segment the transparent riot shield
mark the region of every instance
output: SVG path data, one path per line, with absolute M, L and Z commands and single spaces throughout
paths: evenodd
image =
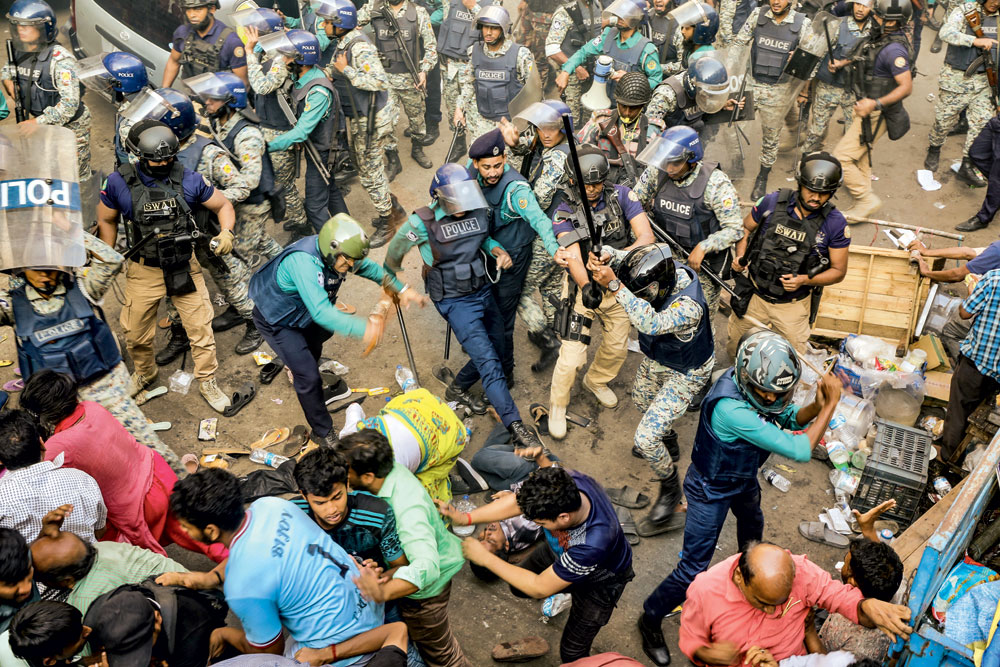
M 514 97 L 508 105 L 508 113 L 509 119 L 512 119 L 533 104 L 541 101 L 543 96 L 541 80 L 537 67 L 532 66 L 523 87 Z
M 28 133 L 15 126 L 0 127 L 0 270 L 6 271 L 27 267 L 50 268 L 83 266 L 86 258 L 83 236 L 83 219 L 77 169 L 75 136 L 71 130 L 60 126 L 40 125 Z

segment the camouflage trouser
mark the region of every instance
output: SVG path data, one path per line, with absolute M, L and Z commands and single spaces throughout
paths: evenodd
M 216 285 L 227 301 L 245 320 L 250 321 L 254 305 L 248 294 L 248 287 L 250 276 L 250 271 L 244 263 L 238 260 L 231 254 L 225 255 L 221 258 L 230 271 L 226 272 L 220 271 L 204 246 L 196 246 L 195 256 L 202 268 L 208 271 Z M 181 324 L 181 318 L 169 295 L 166 299 L 167 314 L 172 324 Z
M 562 283 L 564 272 L 554 261 L 546 250 L 540 238 L 536 238 L 532 246 L 532 258 L 523 285 L 522 295 L 517 310 L 518 314 L 527 327 L 529 333 L 539 333 L 547 327 L 553 327 L 556 309 L 548 297 L 558 300 L 561 295 Z M 533 298 L 533 293 L 537 289 L 541 296 L 541 307 Z
M 651 466 L 658 478 L 665 479 L 671 477 L 674 465 L 664 445 L 663 438 L 671 429 L 674 422 L 684 415 L 692 399 L 710 379 L 714 363 L 714 356 L 699 368 L 683 373 L 663 366 L 646 357 L 642 359 L 636 373 L 632 393 L 634 404 L 644 414 L 634 434 L 634 444 Z
M 265 202 L 260 204 L 240 204 L 235 207 L 236 217 L 234 248 L 247 262 L 252 261 L 252 255 L 259 254 L 267 260 L 273 258 L 282 251 L 282 246 L 267 233 L 266 229 L 268 222 L 272 220 L 270 203 Z
M 715 331 L 714 320 L 719 310 L 721 294 L 721 287 L 703 272 L 698 272 L 698 278 L 700 283 L 709 308 L 710 325 L 712 326 L 713 336 Z
M 761 121 L 761 146 L 759 160 L 763 167 L 772 167 L 776 160 L 778 152 L 778 147 L 783 124 L 782 120 L 785 116 L 788 93 L 786 85 L 776 85 L 762 84 L 752 81 L 756 112 Z
M 123 362 L 120 362 L 105 375 L 90 383 L 79 386 L 78 391 L 80 401 L 92 401 L 100 404 L 111 413 L 138 442 L 159 453 L 178 475 L 184 474 L 184 469 L 177 455 L 158 436 L 152 428 L 151 424 L 133 398 L 129 397 L 129 374 Z
M 553 14 L 536 12 L 526 9 L 523 14 L 523 18 L 519 22 L 518 29 L 513 36 L 516 42 L 528 48 L 533 55 L 540 79 L 543 93 L 546 89 L 552 75 L 549 61 L 545 54 L 545 42 L 552 22 Z
M 458 70 L 461 64 L 446 57 L 442 57 L 442 61 L 440 67 L 443 84 L 444 114 L 447 118 L 450 130 L 454 133 L 455 129 L 454 118 L 457 102 L 460 96 L 460 87 Z
M 967 156 L 969 148 L 989 120 L 993 117 L 993 113 L 989 86 L 975 91 L 970 85 L 969 89 L 959 92 L 941 89 L 935 105 L 935 120 L 929 135 L 929 145 L 934 146 L 943 146 L 948 134 L 955 126 L 962 110 L 966 110 L 968 125 L 962 156 Z
M 76 139 L 76 149 L 78 168 L 78 178 L 81 184 L 91 178 L 91 124 L 92 116 L 90 110 L 84 106 L 84 111 L 78 119 L 66 124 L 67 128 L 74 132 Z
M 845 127 L 849 127 L 853 118 L 853 106 L 855 98 L 847 88 L 841 88 L 818 80 L 813 93 L 811 113 L 806 138 L 803 147 L 803 154 L 823 149 L 822 146 L 831 118 L 839 106 L 843 111 L 845 122 Z
M 466 136 L 469 146 L 479 137 L 497 127 L 497 121 L 490 120 L 485 118 L 480 115 L 476 102 L 473 99 L 468 108 L 464 109 L 464 113 L 466 122 Z
M 411 85 L 405 88 L 393 88 L 390 93 L 395 96 L 406 115 L 408 120 L 411 137 L 422 137 L 426 131 L 426 125 L 425 116 L 426 106 L 425 97 Z M 395 151 L 398 149 L 398 142 L 393 131 L 389 137 L 389 142 L 385 148 Z
M 588 119 L 583 117 L 583 109 L 581 99 L 584 92 L 584 86 L 589 84 L 592 80 L 591 78 L 581 82 L 578 78 L 575 73 L 570 73 L 568 84 L 564 92 L 564 96 L 565 102 L 570 109 L 573 117 L 575 131 L 578 131 Z
M 302 198 L 296 186 L 295 179 L 295 170 L 297 155 L 296 151 L 291 149 L 283 151 L 270 151 L 270 155 L 273 167 L 275 182 L 284 187 L 286 199 L 286 214 L 284 220 L 275 222 L 288 222 L 304 226 L 308 225 Z M 266 141 L 271 141 L 284 131 L 265 128 L 261 128 Z
M 357 123 L 351 118 L 346 118 L 351 138 L 350 143 L 352 159 L 358 171 L 360 183 L 369 195 L 378 214 L 383 216 L 388 215 L 392 208 L 388 180 L 386 176 L 384 155 L 392 138 L 394 128 L 398 121 L 398 108 L 392 95 L 390 95 L 385 107 L 377 112 L 375 127 L 370 140 L 366 136 L 367 120 Z

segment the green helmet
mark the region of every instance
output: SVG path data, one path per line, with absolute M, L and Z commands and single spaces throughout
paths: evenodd
M 333 266 L 338 255 L 345 255 L 356 260 L 362 259 L 368 255 L 370 248 L 370 243 L 367 235 L 360 225 L 352 217 L 345 213 L 338 213 L 327 221 L 322 228 L 318 236 L 318 244 L 320 252 L 328 266 Z
M 736 357 L 734 371 L 735 381 L 741 393 L 761 413 L 777 414 L 782 412 L 791 401 L 793 390 L 801 375 L 801 367 L 796 351 L 784 337 L 772 331 L 758 331 L 747 336 L 741 341 Z M 776 393 L 779 397 L 772 403 L 766 404 L 752 388 L 756 387 L 760 391 Z

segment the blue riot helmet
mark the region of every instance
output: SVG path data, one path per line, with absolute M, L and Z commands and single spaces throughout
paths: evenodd
M 197 125 L 197 119 L 194 107 L 187 95 L 171 88 L 161 88 L 156 90 L 148 89 L 141 91 L 121 113 L 122 118 L 132 123 L 137 123 L 142 120 L 149 119 L 160 121 L 168 126 L 179 140 L 183 141 L 192 135 Z
M 717 11 L 709 4 L 695 0 L 689 0 L 669 12 L 668 16 L 672 18 L 677 22 L 678 28 L 693 27 L 692 43 L 699 46 L 712 44 L 715 40 L 720 21 Z
M 319 64 L 320 48 L 318 37 L 314 34 L 305 30 L 297 29 L 288 31 L 284 34 L 295 49 L 297 55 L 293 61 L 296 64 L 300 65 L 315 66 Z
M 483 25 L 500 27 L 504 35 L 509 34 L 511 27 L 511 18 L 508 12 L 502 5 L 485 5 L 480 9 L 476 16 L 475 22 L 477 31 Z
M 10 26 L 10 34 L 15 50 L 27 52 L 38 51 L 46 45 L 55 42 L 57 35 L 56 18 L 53 10 L 44 0 L 16 0 L 11 6 L 6 16 Z M 38 35 L 28 34 L 32 31 L 25 31 L 23 37 L 19 27 L 33 27 L 38 31 Z
M 694 98 L 699 109 L 705 113 L 715 113 L 723 109 L 729 99 L 729 77 L 725 65 L 709 53 L 691 62 L 684 77 L 684 88 L 689 97 Z
M 247 95 L 246 84 L 236 75 L 229 71 L 213 73 L 204 73 L 184 80 L 184 84 L 203 102 L 210 100 L 220 100 L 225 102 L 225 107 L 235 110 L 247 108 Z
M 113 92 L 120 99 L 121 95 L 128 95 L 136 93 L 148 87 L 147 71 L 141 59 L 130 53 L 120 52 L 105 52 L 82 59 L 78 63 L 78 77 L 85 86 L 103 92 Z
M 234 23 L 241 28 L 254 27 L 261 36 L 284 30 L 284 22 L 274 9 L 253 7 L 234 12 L 231 16 Z
M 741 342 L 738 349 L 734 366 L 734 380 L 740 392 L 749 403 L 760 412 L 768 414 L 780 414 L 791 402 L 794 389 L 801 375 L 801 364 L 794 347 L 781 335 L 768 330 L 748 334 Z M 776 394 L 777 399 L 769 403 L 757 391 Z
M 354 4 L 348 0 L 320 0 L 312 5 L 316 15 L 336 27 L 346 30 L 351 30 L 357 27 L 357 10 Z
M 560 117 L 560 125 L 562 122 L 562 116 L 569 116 L 571 129 L 573 128 L 572 121 L 572 112 L 566 103 L 558 99 L 549 99 L 547 100 L 543 100 L 541 103 L 553 109 Z M 563 131 L 565 135 L 565 129 L 563 126 Z
M 703 147 L 697 132 L 689 126 L 678 125 L 667 129 L 663 133 L 648 144 L 636 157 L 639 162 L 667 173 L 667 165 L 672 163 L 685 162 L 692 165 L 702 161 L 704 154 Z
M 488 208 L 488 205 L 476 179 L 465 167 L 456 163 L 447 163 L 436 171 L 429 189 L 432 199 L 436 200 L 443 210 L 449 215 L 455 215 L 474 210 Z
M 648 10 L 648 5 L 645 0 L 615 0 L 602 11 L 602 21 L 612 26 L 623 26 L 630 29 L 638 27 L 645 17 Z

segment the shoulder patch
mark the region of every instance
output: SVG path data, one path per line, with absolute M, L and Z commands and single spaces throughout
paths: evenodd
M 647 69 L 652 70 L 654 70 L 657 64 L 656 60 L 652 58 L 651 58 L 647 60 L 647 66 L 646 64 Z
M 906 59 L 902 56 L 898 56 L 894 61 L 894 67 L 901 68 L 906 66 Z
M 415 232 L 411 230 L 411 231 L 407 232 L 406 237 L 409 241 L 414 242 L 414 243 L 418 241 L 418 238 Z
M 245 51 L 243 47 L 242 46 L 238 46 L 234 49 L 233 53 L 234 57 L 239 58 L 241 58 L 245 56 Z
M 317 274 L 317 283 L 318 283 L 320 287 L 325 287 L 325 281 L 324 276 L 322 271 L 318 271 Z
M 846 225 L 843 234 L 845 238 L 850 239 L 851 237 L 851 229 L 849 225 Z
M 730 208 L 732 207 L 734 203 L 732 198 L 727 197 L 722 203 L 723 207 L 726 208 Z
M 63 71 L 61 74 L 61 79 L 63 83 L 67 83 L 67 84 L 71 82 L 72 76 L 71 72 L 67 71 Z
M 517 203 L 519 208 L 522 209 L 526 209 L 527 205 L 527 199 L 523 197 L 522 197 L 518 199 Z
M 628 198 L 629 200 L 634 202 L 638 202 L 638 197 L 636 193 L 631 188 L 628 192 Z
M 222 170 L 224 174 L 228 175 L 232 174 L 233 170 L 233 168 L 231 164 L 227 163 L 223 165 Z

